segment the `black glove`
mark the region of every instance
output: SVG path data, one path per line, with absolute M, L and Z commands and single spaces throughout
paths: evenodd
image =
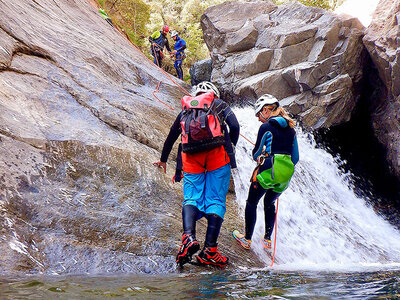
M 173 183 L 178 182 L 180 182 L 183 177 L 182 170 L 178 169 L 177 168 L 175 174 L 172 179 Z

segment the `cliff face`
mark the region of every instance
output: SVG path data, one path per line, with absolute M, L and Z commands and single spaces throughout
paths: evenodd
M 0 233 L 0 274 L 17 274 L 34 273 L 57 274 L 124 272 L 169 272 L 175 270 L 174 257 L 180 244 L 182 186 L 171 184 L 174 169 L 173 152 L 166 176 L 153 167 L 152 162 L 159 160 L 163 142 L 177 113 L 158 101 L 152 94 L 161 81 L 157 97 L 168 105 L 178 109 L 184 92 L 128 42 L 120 33 L 101 18 L 94 7 L 86 0 L 62 1 L 39 0 L 33 1 L 0 1 Z M 221 235 L 221 251 L 230 239 L 230 233 Z M 199 240 L 204 230 L 204 222 L 199 225 Z M 227 249 L 233 260 L 240 255 Z M 231 213 L 237 213 L 229 203 Z
M 328 127 L 348 121 L 356 104 L 357 85 L 362 77 L 362 61 L 365 54 L 362 39 L 364 26 L 356 19 L 337 15 L 321 9 L 306 7 L 297 2 L 276 6 L 270 1 L 258 2 L 229 2 L 207 9 L 201 20 L 205 40 L 209 48 L 213 62 L 212 80 L 217 82 L 228 98 L 252 101 L 265 93 L 274 94 L 307 127 L 315 129 Z
M 376 137 L 387 151 L 387 161 L 393 174 L 400 178 L 400 147 L 399 48 L 400 33 L 399 28 L 399 1 L 381 0 L 371 25 L 366 30 L 357 19 L 348 16 L 335 14 L 321 9 L 306 7 L 296 2 L 292 2 L 277 6 L 270 1 L 248 2 L 226 2 L 214 7 L 207 9 L 201 20 L 205 41 L 210 51 L 213 64 L 211 79 L 217 83 L 226 98 L 235 101 L 253 101 L 264 93 L 274 94 L 286 108 L 299 119 L 304 127 L 312 130 L 329 128 L 349 122 L 359 101 L 368 101 L 367 117 L 373 125 Z M 373 62 L 385 87 L 385 91 L 381 92 L 381 82 L 373 82 L 377 90 L 367 99 L 359 99 L 365 89 L 372 90 L 364 85 L 370 75 L 363 71 L 372 69 L 368 55 L 372 57 Z
M 400 1 L 396 0 L 381 0 L 378 4 L 376 11 L 374 12 L 373 19 L 370 25 L 367 29 L 363 41 L 378 71 L 379 76 L 385 88 L 378 96 L 371 109 L 373 127 L 380 142 L 386 146 L 389 164 L 394 173 L 400 177 L 400 72 Z

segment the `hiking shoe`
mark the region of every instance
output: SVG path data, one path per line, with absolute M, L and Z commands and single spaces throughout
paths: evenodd
M 247 240 L 244 235 L 239 232 L 238 230 L 234 230 L 233 233 L 233 237 L 239 242 L 242 247 L 248 250 L 251 246 L 251 240 Z
M 193 254 L 197 252 L 200 248 L 199 244 L 192 235 L 188 234 L 183 234 L 182 239 L 182 243 L 179 249 L 176 259 L 176 263 L 182 267 L 185 264 L 191 261 L 192 257 Z
M 213 247 L 207 247 L 203 249 L 197 257 L 198 264 L 203 265 L 208 265 L 217 266 L 223 268 L 228 264 L 229 260 L 228 258 L 224 256 L 217 250 L 217 246 Z
M 263 246 L 266 250 L 270 250 L 272 249 L 272 245 L 271 240 L 263 239 L 261 241 L 263 245 Z

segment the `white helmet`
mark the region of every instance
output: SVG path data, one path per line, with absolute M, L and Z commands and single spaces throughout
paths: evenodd
M 264 94 L 256 101 L 254 105 L 255 109 L 255 115 L 257 116 L 258 113 L 262 110 L 265 105 L 271 105 L 276 104 L 278 108 L 279 107 L 279 103 L 278 99 L 273 96 L 269 94 Z
M 218 90 L 215 85 L 210 82 L 206 81 L 203 81 L 196 86 L 195 96 L 200 95 L 198 94 L 203 93 L 213 91 L 215 96 L 218 98 L 220 98 L 220 94 Z
M 173 31 L 172 30 L 170 34 L 171 36 L 172 39 L 173 37 L 178 35 L 178 32 L 174 30 Z

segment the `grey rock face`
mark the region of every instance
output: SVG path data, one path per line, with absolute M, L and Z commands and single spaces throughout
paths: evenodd
M 291 112 L 297 115 L 305 127 L 316 129 L 339 124 L 349 120 L 356 103 L 355 87 L 362 77 L 362 63 L 365 52 L 362 40 L 364 28 L 357 19 L 344 16 L 339 16 L 321 9 L 306 7 L 296 2 L 275 6 L 271 1 L 261 1 L 257 2 L 229 2 L 207 9 L 201 20 L 204 37 L 213 61 L 212 81 L 218 84 L 227 100 L 253 101 L 264 93 L 272 94 L 283 101 Z
M 151 165 L 160 158 L 160 151 L 170 127 L 178 112 L 181 98 L 185 93 L 126 40 L 119 32 L 104 21 L 87 0 L 0 1 L 0 244 L 0 271 L 1 275 L 104 273 L 114 272 L 153 273 L 175 271 L 175 254 L 180 243 L 182 190 L 181 186 L 170 183 L 175 170 L 173 151 L 166 176 Z M 221 235 L 221 250 L 234 257 L 240 256 L 225 246 L 231 239 L 231 232 Z M 158 98 L 176 110 L 171 110 L 152 95 L 161 81 Z M 199 240 L 203 241 L 205 222 L 199 222 Z M 228 211 L 235 215 L 233 204 L 228 204 Z M 249 254 L 252 261 L 258 261 Z
M 210 59 L 204 59 L 206 60 L 202 60 L 198 61 L 192 65 L 189 71 L 189 72 L 191 76 L 191 85 L 196 85 L 201 82 L 204 81 L 210 81 L 211 79 L 212 65 L 212 60 Z
M 386 90 L 372 109 L 372 122 L 376 132 L 376 135 L 380 142 L 384 144 L 387 150 L 388 160 L 394 173 L 400 176 L 400 74 L 400 1 L 396 0 L 381 0 L 378 4 L 376 11 L 374 13 L 372 22 L 367 29 L 363 41 L 374 63 L 378 70 L 379 76 L 385 86 Z

